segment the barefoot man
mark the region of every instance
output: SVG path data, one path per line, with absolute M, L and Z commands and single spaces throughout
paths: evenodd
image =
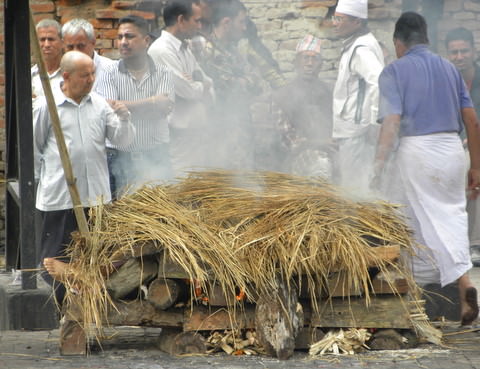
M 81 201 L 84 209 L 102 202 L 109 202 L 111 198 L 107 165 L 105 139 L 120 145 L 127 145 L 134 137 L 134 128 L 130 121 L 128 109 L 122 104 L 117 104 L 114 111 L 104 98 L 91 91 L 95 78 L 95 68 L 91 57 L 77 51 L 69 51 L 62 57 L 60 66 L 63 79 L 62 88 L 54 92 L 54 98 Z M 34 115 L 35 176 L 39 181 L 36 200 L 36 206 L 42 213 L 41 258 L 47 271 L 43 276 L 47 283 L 54 285 L 57 301 L 61 303 L 64 293 L 63 285 L 55 283 L 55 279 L 59 280 L 65 268 L 65 262 L 70 262 L 65 251 L 71 240 L 71 233 L 78 228 L 73 210 L 73 206 L 65 178 L 46 100 L 43 98 L 35 107 Z
M 396 193 L 396 201 L 407 205 L 405 211 L 417 241 L 427 247 L 417 249 L 411 263 L 413 274 L 418 284 L 439 283 L 444 286 L 457 280 L 461 306 L 461 321 L 463 325 L 470 325 L 478 316 L 477 292 L 467 273 L 472 267 L 469 251 L 468 230 L 465 193 L 467 186 L 473 199 L 480 195 L 480 141 L 478 121 L 470 96 L 460 73 L 452 64 L 428 50 L 427 24 L 422 16 L 413 12 L 405 12 L 396 23 L 393 38 L 398 59 L 385 68 L 379 78 L 380 94 L 379 119 L 382 123 L 375 164 L 377 179 L 380 175 L 397 139 L 394 178 L 388 190 Z M 466 132 L 471 160 L 467 185 L 465 181 L 465 166 L 464 153 L 459 134 L 464 128 Z

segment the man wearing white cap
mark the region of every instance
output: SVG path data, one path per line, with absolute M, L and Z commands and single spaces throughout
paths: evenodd
M 294 80 L 282 88 L 276 91 L 273 97 L 273 107 L 277 106 L 274 112 L 278 114 L 276 120 L 280 135 L 281 144 L 282 160 L 279 170 L 299 175 L 331 177 L 332 167 L 330 156 L 332 124 L 331 119 L 331 89 L 318 76 L 322 62 L 320 53 L 321 49 L 321 40 L 311 35 L 307 35 L 297 44 L 296 51 L 295 66 L 296 76 Z
M 370 178 L 373 172 L 372 161 L 374 154 L 378 130 L 376 121 L 378 108 L 378 78 L 384 66 L 382 50 L 378 42 L 367 27 L 368 7 L 368 0 L 339 0 L 333 20 L 336 34 L 343 39 L 343 44 L 337 80 L 335 86 L 333 104 L 333 138 L 338 142 L 338 154 L 336 160 L 336 175 L 340 185 L 359 194 L 367 191 Z M 357 168 L 364 168 L 360 172 Z

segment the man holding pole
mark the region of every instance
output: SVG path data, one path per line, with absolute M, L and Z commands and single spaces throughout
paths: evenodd
M 60 64 L 63 81 L 60 89 L 54 91 L 54 101 L 48 101 L 43 98 L 36 104 L 33 114 L 34 120 L 35 174 L 39 181 L 37 192 L 36 206 L 42 213 L 41 258 L 49 272 L 61 261 L 69 261 L 65 253 L 66 247 L 70 242 L 72 232 L 78 228 L 69 189 L 62 165 L 62 158 L 65 154 L 59 150 L 52 126 L 52 119 L 49 112 L 48 104 L 55 104 L 63 133 L 81 203 L 84 208 L 96 205 L 100 202 L 107 202 L 111 201 L 106 155 L 105 138 L 118 145 L 127 145 L 134 138 L 134 128 L 129 119 L 130 114 L 124 104 L 118 103 L 113 110 L 103 97 L 90 92 L 95 81 L 95 69 L 92 59 L 83 53 L 76 51 L 70 51 L 63 56 Z M 57 288 L 56 293 L 57 300 L 62 302 L 63 296 L 62 288 Z M 52 285 L 54 280 L 46 273 L 43 278 Z

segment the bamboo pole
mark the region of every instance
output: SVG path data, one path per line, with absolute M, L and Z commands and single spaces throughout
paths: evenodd
M 29 11 L 30 19 L 30 26 L 31 44 L 33 47 L 33 53 L 37 61 L 39 69 L 39 73 L 48 106 L 50 117 L 58 148 L 64 172 L 65 177 L 72 201 L 74 213 L 76 218 L 79 230 L 82 236 L 87 239 L 89 238 L 89 228 L 80 198 L 76 184 L 76 179 L 74 176 L 71 163 L 65 141 L 54 99 L 51 88 L 49 79 L 41 52 L 31 10 Z

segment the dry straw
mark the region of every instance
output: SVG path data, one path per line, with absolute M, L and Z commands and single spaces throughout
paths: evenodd
M 141 248 L 152 244 L 185 270 L 191 279 L 198 281 L 204 286 L 215 283 L 220 284 L 228 297 L 234 300 L 235 292 L 239 287 L 252 297 L 274 290 L 275 276 L 280 274 L 287 282 L 297 284 L 306 283 L 316 310 L 319 290 L 329 288 L 325 282 L 332 272 L 346 272 L 345 289 L 363 290 L 368 305 L 370 284 L 369 265 L 377 265 L 379 269 L 396 268 L 404 277 L 410 278 L 398 265 L 378 257 L 374 246 L 397 245 L 406 252 L 413 250 L 411 233 L 393 205 L 386 203 L 359 203 L 346 199 L 325 181 L 268 172 L 203 171 L 191 173 L 173 185 L 161 186 L 146 186 L 112 204 L 91 209 L 92 241 L 87 244 L 78 237 L 69 249 L 72 257 L 72 278 L 67 282 L 81 293 L 67 295 L 68 301 L 80 307 L 82 326 L 100 328 L 104 325 L 107 312 L 113 305 L 105 287 L 109 272 L 114 268 L 116 262 L 142 253 Z

